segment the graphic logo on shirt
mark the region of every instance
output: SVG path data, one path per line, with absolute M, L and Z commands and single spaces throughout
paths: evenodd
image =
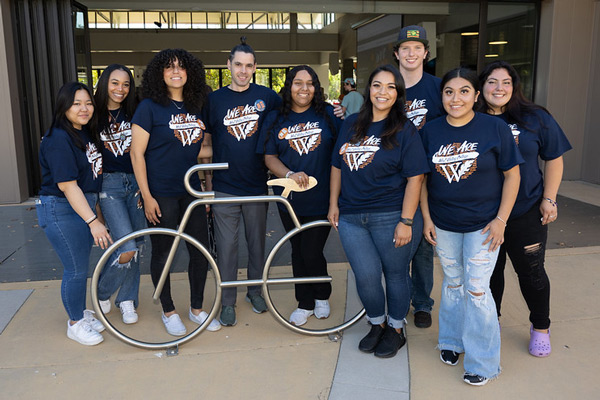
M 109 129 L 105 129 L 100 133 L 100 137 L 104 144 L 105 148 L 113 153 L 115 157 L 121 156 L 130 151 L 131 140 L 131 123 L 129 122 L 121 121 L 123 122 L 111 124 Z
M 88 142 L 86 146 L 86 156 L 88 161 L 91 165 L 92 170 L 94 179 L 95 179 L 102 174 L 102 170 L 103 164 L 102 156 L 94 143 Z
M 514 139 L 517 145 L 519 144 L 519 136 L 521 132 L 520 131 L 517 125 L 518 124 L 508 124 L 508 125 L 510 128 Z
M 355 144 L 345 143 L 340 148 L 339 153 L 342 157 L 346 165 L 349 167 L 350 171 L 356 171 L 365 167 L 371 163 L 375 154 L 380 148 L 381 139 L 374 136 L 364 137 L 361 142 Z
M 475 172 L 477 168 L 477 158 L 479 155 L 477 148 L 478 143 L 469 143 L 465 141 L 462 143 L 454 143 L 440 146 L 440 149 L 432 156 L 432 161 L 436 166 L 436 170 L 447 179 L 449 183 L 458 182 L 462 179 L 468 178 L 471 174 Z
M 244 140 L 256 133 L 258 126 L 259 115 L 258 113 L 264 110 L 265 104 L 263 100 L 257 100 L 254 106 L 247 105 L 243 106 L 238 106 L 232 109 L 227 110 L 226 115 L 223 120 L 223 124 L 227 127 L 228 132 L 239 141 Z
M 183 146 L 190 145 L 197 142 L 203 138 L 203 133 L 206 128 L 203 122 L 194 115 L 180 113 L 182 114 L 172 115 L 169 124 L 169 128 L 173 130 L 176 138 L 181 142 Z
M 298 152 L 299 155 L 307 154 L 317 148 L 321 142 L 321 134 L 322 130 L 319 126 L 319 122 L 308 122 L 304 123 L 299 123 L 280 130 L 278 136 L 282 140 L 287 140 L 291 148 Z
M 412 100 L 406 100 L 406 110 L 408 119 L 410 119 L 418 130 L 419 130 L 425 125 L 426 121 L 426 115 L 428 111 L 426 107 L 426 99 L 416 99 Z

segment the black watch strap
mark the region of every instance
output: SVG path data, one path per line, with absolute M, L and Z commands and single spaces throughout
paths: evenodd
M 413 224 L 413 219 L 407 218 L 402 218 L 401 216 L 400 221 L 401 223 L 407 226 L 412 226 Z

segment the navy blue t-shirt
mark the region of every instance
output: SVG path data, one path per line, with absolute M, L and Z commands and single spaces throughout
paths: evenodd
M 508 126 L 499 119 L 485 114 L 475 113 L 474 118 L 464 126 L 458 127 L 451 126 L 444 117 L 427 123 L 422 132 L 423 143 L 431 171 L 427 180 L 429 209 L 434 224 L 444 230 L 463 233 L 480 230 L 496 217 L 501 199 L 504 177 L 502 173 L 523 162 Z
M 206 129 L 200 115 L 188 113 L 183 102 L 171 102 L 166 107 L 154 102 L 150 99 L 145 99 L 139 105 L 131 122 L 139 126 L 148 132 L 150 136 L 145 154 L 147 177 L 150 191 L 153 196 L 174 197 L 181 196 L 187 193 L 184 184 L 184 176 L 188 169 L 198 163 L 197 157 L 200 151 Z M 191 184 L 194 189 L 201 190 L 198 174 L 193 174 L 191 178 Z
M 131 134 L 131 123 L 122 109 L 119 110 L 109 111 L 113 118 L 110 125 L 100 132 L 100 138 L 103 143 L 102 153 L 105 173 L 116 172 L 133 173 L 133 169 L 130 158 Z
M 405 125 L 396 135 L 397 146 L 391 149 L 387 149 L 382 146 L 380 137 L 383 131 L 386 119 L 371 124 L 368 129 L 367 134 L 359 143 L 350 144 L 350 139 L 354 132 L 353 126 L 358 114 L 354 114 L 345 120 L 335 145 L 332 157 L 332 165 L 341 170 L 341 191 L 339 199 L 339 206 L 340 214 L 348 214 L 368 212 L 388 212 L 402 210 L 404 194 L 408 178 L 429 172 L 429 169 L 419 134 L 413 124 L 409 120 Z
M 572 148 L 565 134 L 552 116 L 543 110 L 539 109 L 532 114 L 525 115 L 524 126 L 508 123 L 504 114 L 499 116 L 510 126 L 515 141 L 525 161 L 520 167 L 521 181 L 516 202 L 510 217 L 514 218 L 525 214 L 543 196 L 543 175 L 538 162 L 538 156 L 545 161 L 556 159 Z
M 424 72 L 422 77 L 418 83 L 411 87 L 406 89 L 406 110 L 408 118 L 414 123 L 418 130 L 422 129 L 427 121 L 431 121 L 445 114 L 441 98 L 441 79 Z
M 218 163 L 229 163 L 229 170 L 215 170 L 212 181 L 214 190 L 238 196 L 248 196 L 265 194 L 267 190 L 266 186 L 267 172 L 262 155 L 255 153 L 263 120 L 270 111 L 279 107 L 281 103 L 280 97 L 272 90 L 266 87 L 254 84 L 250 84 L 249 88 L 242 92 L 237 92 L 227 87 L 222 88 L 209 94 L 208 103 L 203 110 L 204 119 L 207 125 L 207 132 L 212 134 L 213 162 Z
M 39 194 L 65 197 L 64 193 L 58 188 L 57 183 L 75 180 L 84 193 L 97 193 L 101 191 L 102 183 L 103 157 L 91 138 L 85 126 L 82 130 L 77 130 L 85 146 L 85 150 L 80 149 L 74 144 L 73 140 L 65 130 L 53 127 L 50 132 L 43 137 L 40 147 L 39 156 L 42 177 L 41 188 Z
M 279 119 L 279 111 L 275 110 L 268 114 L 263 124 L 257 149 L 257 153 L 262 154 L 277 155 L 280 161 L 291 170 L 298 172 L 302 171 L 310 176 L 314 176 L 318 182 L 317 186 L 307 191 L 291 193 L 289 199 L 297 215 L 304 216 L 324 215 L 328 213 L 329 201 L 329 190 L 331 155 L 337 135 L 342 120 L 334 116 L 333 107 L 327 106 L 328 121 L 326 117 L 317 115 L 312 105 L 308 110 L 301 113 L 290 112 L 284 121 Z M 274 193 L 278 195 L 284 190 L 280 187 L 274 187 Z M 281 209 L 285 209 L 284 205 L 277 203 Z

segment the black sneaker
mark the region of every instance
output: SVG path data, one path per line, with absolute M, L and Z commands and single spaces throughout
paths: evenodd
M 482 386 L 486 384 L 489 380 L 490 379 L 475 374 L 465 373 L 463 377 L 463 380 L 467 383 L 471 385 L 478 386 Z
M 399 334 L 396 329 L 388 325 L 385 329 L 384 333 L 379 343 L 375 349 L 374 356 L 382 358 L 390 358 L 395 356 L 400 348 L 406 343 L 406 340 L 403 329 Z
M 446 364 L 454 366 L 458 364 L 459 358 L 459 354 L 451 350 L 441 350 L 440 353 L 440 360 Z
M 432 321 L 431 314 L 427 312 L 423 311 L 417 311 L 414 315 L 414 323 L 416 327 L 421 328 L 427 328 L 431 326 L 432 325 Z
M 371 325 L 371 328 L 369 332 L 360 342 L 358 347 L 360 351 L 367 353 L 372 353 L 374 352 L 384 333 L 385 329 L 378 324 L 374 324 L 376 325 Z

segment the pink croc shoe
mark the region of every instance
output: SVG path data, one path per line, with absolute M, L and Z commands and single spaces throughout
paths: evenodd
M 530 334 L 529 353 L 536 357 L 547 357 L 551 354 L 550 330 L 546 333 L 539 332 L 534 330 L 532 325 L 530 329 Z

